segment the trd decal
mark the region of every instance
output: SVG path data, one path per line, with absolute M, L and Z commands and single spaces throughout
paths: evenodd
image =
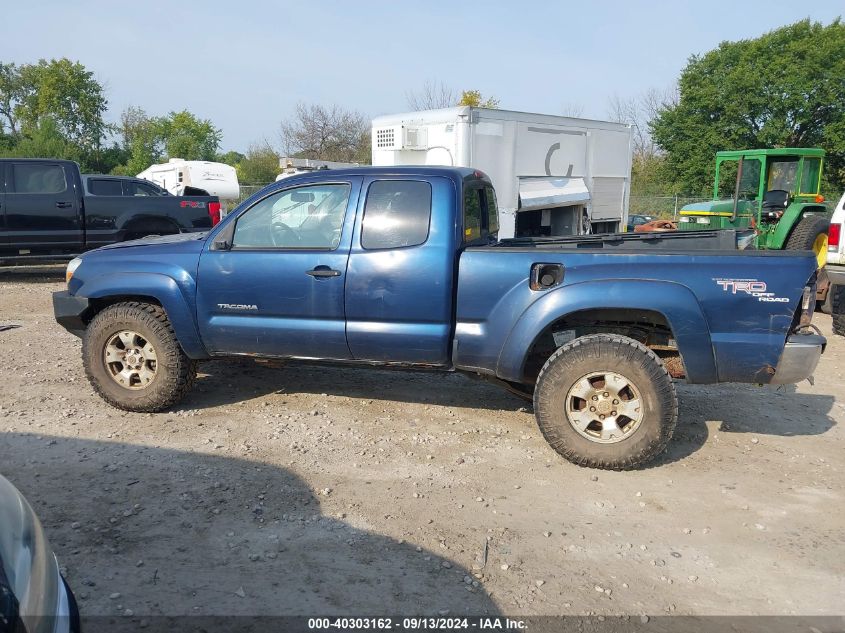
M 766 282 L 754 279 L 732 279 L 714 278 L 714 281 L 721 287 L 723 291 L 733 294 L 746 294 L 756 298 L 762 302 L 781 302 L 788 303 L 789 299 L 785 297 L 778 297 L 772 292 L 768 292 Z

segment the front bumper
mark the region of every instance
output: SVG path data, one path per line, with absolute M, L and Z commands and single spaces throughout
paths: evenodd
M 826 338 L 820 335 L 791 334 L 788 338 L 778 363 L 773 377 L 769 384 L 794 384 L 811 377 L 826 346 Z
M 845 286 L 845 265 L 829 264 L 824 269 L 828 278 L 832 284 Z
M 52 293 L 54 311 L 54 315 L 57 322 L 74 335 L 81 337 L 86 329 L 85 317 L 90 307 L 88 298 L 69 295 L 68 291 L 61 291 Z

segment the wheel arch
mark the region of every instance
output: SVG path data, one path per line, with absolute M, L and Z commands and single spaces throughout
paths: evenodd
M 204 359 L 210 357 L 201 340 L 195 319 L 193 304 L 188 302 L 176 281 L 166 275 L 155 273 L 122 273 L 118 275 L 107 275 L 99 276 L 85 283 L 75 293 L 87 298 L 91 307 L 85 318 L 86 325 L 101 311 L 107 307 L 121 302 L 136 301 L 157 304 L 164 310 L 183 350 L 191 359 Z
M 582 323 L 596 317 L 593 332 L 619 333 L 618 325 L 622 323 L 629 327 L 644 325 L 666 328 L 676 342 L 689 383 L 715 383 L 718 377 L 713 348 L 707 321 L 695 296 L 687 287 L 673 282 L 625 279 L 586 282 L 560 287 L 532 304 L 520 317 L 512 329 L 500 352 L 496 372 L 498 377 L 517 382 L 532 381 L 531 356 L 557 328 L 572 322 Z

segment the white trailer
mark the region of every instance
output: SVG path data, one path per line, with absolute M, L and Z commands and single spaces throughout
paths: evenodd
M 376 117 L 372 123 L 372 153 L 374 165 L 444 165 L 474 167 L 490 176 L 497 192 L 500 215 L 500 237 L 555 236 L 622 231 L 627 221 L 630 188 L 632 131 L 630 125 L 577 118 L 462 106 Z
M 200 195 L 203 190 L 206 194 L 219 197 L 221 201 L 238 200 L 240 193 L 240 189 L 235 168 L 227 164 L 205 161 L 189 161 L 178 158 L 172 158 L 167 163 L 150 166 L 136 176 L 154 183 L 165 189 L 174 195 Z

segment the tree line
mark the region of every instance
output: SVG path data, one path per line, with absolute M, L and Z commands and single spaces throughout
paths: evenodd
M 823 187 L 830 192 L 845 188 L 845 25 L 838 19 L 827 26 L 807 19 L 772 31 L 757 38 L 723 43 L 708 53 L 690 56 L 675 85 L 663 90 L 651 88 L 638 95 L 611 97 L 604 118 L 633 125 L 632 194 L 637 195 L 709 195 L 712 186 L 714 155 L 717 150 L 775 147 L 821 147 L 828 153 Z M 210 121 L 183 110 L 154 116 L 135 106 L 126 109 L 115 124 L 105 121 L 108 106 L 104 86 L 81 63 L 62 58 L 29 64 L 0 63 L 0 156 L 31 156 L 65 158 L 78 161 L 86 172 L 136 174 L 150 165 L 174 157 L 196 160 L 215 160 L 235 166 L 242 184 L 260 184 L 272 181 L 278 172 L 281 155 L 365 164 L 371 161 L 370 120 L 365 114 L 336 104 L 299 103 L 292 115 L 281 122 L 275 143 L 265 140 L 250 145 L 245 152 L 219 152 L 223 132 Z M 439 81 L 426 81 L 405 96 L 410 111 L 462 105 L 499 108 L 499 100 L 474 89 L 457 91 Z M 564 103 L 559 110 L 563 116 L 582 116 L 583 108 L 577 103 Z

